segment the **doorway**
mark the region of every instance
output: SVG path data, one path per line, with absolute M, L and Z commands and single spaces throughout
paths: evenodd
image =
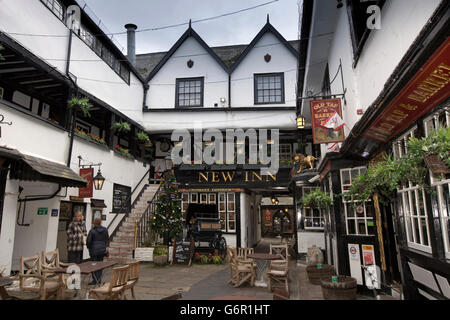
M 67 230 L 70 223 L 73 219 L 73 216 L 75 212 L 79 211 L 83 213 L 83 218 L 86 222 L 86 203 L 74 202 L 65 201 L 61 201 L 60 206 L 60 212 L 58 224 L 58 228 L 57 247 L 59 251 L 60 255 L 60 260 L 64 262 L 68 262 L 67 245 Z

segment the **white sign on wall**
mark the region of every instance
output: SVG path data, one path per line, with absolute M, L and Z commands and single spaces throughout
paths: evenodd
M 380 289 L 380 285 L 379 281 L 380 277 L 380 268 L 376 265 L 374 247 L 373 245 L 363 245 L 362 247 L 363 259 L 363 263 L 366 268 L 364 273 L 365 275 L 365 280 L 367 288 L 371 289 L 375 288 Z
M 362 285 L 363 285 L 361 262 L 360 249 L 359 244 L 348 244 L 348 251 L 350 268 L 351 276 L 357 280 L 357 284 Z

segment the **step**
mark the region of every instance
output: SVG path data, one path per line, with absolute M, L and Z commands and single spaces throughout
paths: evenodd
M 134 248 L 134 246 L 130 244 L 126 243 L 116 242 L 111 242 L 109 246 L 109 248 L 113 249 L 126 250 L 133 250 Z

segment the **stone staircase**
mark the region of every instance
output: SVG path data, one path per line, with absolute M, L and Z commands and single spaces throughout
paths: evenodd
M 121 263 L 125 263 L 128 261 L 133 259 L 133 255 L 135 236 L 135 230 L 136 222 L 140 220 L 148 206 L 148 201 L 152 201 L 160 185 L 158 184 L 153 184 L 151 185 L 146 185 L 144 191 L 137 200 L 132 208 L 131 212 L 125 219 L 122 223 L 114 236 L 110 241 L 109 248 L 109 260 Z

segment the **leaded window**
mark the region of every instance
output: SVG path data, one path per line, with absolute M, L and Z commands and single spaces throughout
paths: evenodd
M 178 79 L 176 81 L 176 107 L 184 108 L 185 107 L 203 107 L 204 82 L 204 78 L 202 77 L 200 78 Z
M 274 73 L 272 74 L 255 74 L 254 78 L 255 84 L 255 104 L 284 104 L 285 97 L 284 96 L 284 73 Z

